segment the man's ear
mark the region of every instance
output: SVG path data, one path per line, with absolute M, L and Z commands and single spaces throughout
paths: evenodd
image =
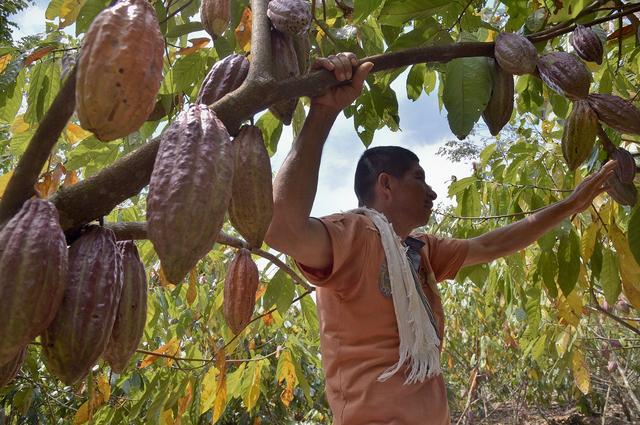
M 380 190 L 384 193 L 389 193 L 391 189 L 391 176 L 387 173 L 382 172 L 378 176 L 377 181 L 377 185 L 378 185 Z

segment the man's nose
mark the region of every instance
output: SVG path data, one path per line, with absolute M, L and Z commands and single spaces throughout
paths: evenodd
M 435 200 L 437 197 L 437 195 L 429 185 L 427 185 L 428 195 L 432 200 Z

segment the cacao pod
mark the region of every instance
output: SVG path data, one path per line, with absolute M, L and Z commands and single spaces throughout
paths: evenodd
M 578 59 L 572 54 L 564 52 L 553 52 L 540 57 L 537 67 L 540 77 L 549 87 L 558 93 L 572 100 L 586 99 L 589 93 L 589 89 L 591 82 L 591 74 L 582 61 Z
M 636 172 L 636 164 L 633 156 L 630 152 L 623 148 L 617 148 L 610 154 L 610 158 L 617 161 L 617 165 L 614 171 L 620 181 L 624 183 L 633 183 Z
M 588 96 L 588 101 L 597 114 L 599 119 L 610 127 L 622 133 L 635 134 L 640 134 L 640 111 L 631 103 L 615 95 L 593 93 Z
M 82 127 L 94 133 L 99 140 L 108 141 L 123 137 L 137 130 L 146 120 L 154 109 L 156 96 L 162 79 L 162 65 L 164 42 L 153 7 L 145 0 L 123 0 L 104 10 L 94 19 L 87 33 L 78 64 L 76 88 L 76 106 L 79 119 Z
M 26 352 L 26 346 L 18 350 L 17 354 L 11 359 L 6 363 L 0 366 L 0 389 L 7 385 L 14 379 L 18 372 L 24 360 Z
M 638 193 L 637 189 L 633 183 L 627 183 L 621 182 L 617 175 L 614 173 L 608 180 L 609 188 L 606 190 L 613 200 L 622 205 L 629 206 L 635 206 L 637 202 L 637 197 Z
M 206 32 L 215 40 L 225 32 L 230 22 L 231 12 L 231 0 L 201 0 L 200 12 L 201 22 Z
M 252 316 L 255 304 L 255 298 L 259 282 L 259 273 L 256 265 L 252 260 L 250 252 L 245 249 L 239 249 L 229 266 L 224 284 L 224 295 L 223 310 L 225 321 L 233 332 L 237 334 L 243 330 L 250 321 Z
M 61 302 L 67 282 L 68 261 L 66 240 L 58 220 L 58 212 L 53 204 L 45 200 L 33 198 L 25 202 L 17 214 L 11 218 L 0 232 L 0 309 L 2 316 L 0 323 L 0 365 L 10 361 L 21 349 L 49 326 Z
M 197 103 L 200 104 L 210 105 L 214 103 L 225 95 L 237 89 L 244 81 L 248 73 L 249 67 L 249 63 L 244 55 L 236 54 L 232 54 L 215 63 L 205 78 L 203 82 L 197 97 Z
M 117 242 L 118 249 L 122 255 L 123 286 L 115 320 L 107 347 L 102 357 L 108 362 L 114 372 L 121 373 L 126 367 L 129 360 L 135 352 L 143 335 L 146 321 L 147 305 L 147 282 L 144 266 L 140 259 L 137 249 L 133 241 Z
M 239 170 L 234 175 L 233 180 L 231 200 L 229 208 L 229 217 L 231 222 L 236 229 L 245 239 L 251 247 L 260 248 L 272 218 L 273 208 L 272 176 L 269 156 L 264 144 L 261 130 L 255 126 L 247 125 L 242 128 L 234 140 L 234 144 L 237 148 L 235 170 Z
M 272 46 L 272 56 L 275 69 L 275 77 L 279 80 L 284 80 L 288 78 L 294 77 L 300 74 L 300 68 L 297 59 L 292 37 L 274 30 L 271 34 Z M 270 106 L 269 109 L 275 117 L 279 119 L 284 125 L 290 125 L 298 102 L 298 98 L 290 98 L 276 103 Z
M 538 60 L 538 55 L 535 46 L 525 37 L 521 35 L 513 33 L 499 33 L 495 40 L 494 56 L 501 68 L 510 74 L 521 75 L 532 73 L 535 71 Z
M 223 124 L 211 110 L 204 105 L 194 105 L 188 106 L 163 133 L 150 180 L 147 202 L 148 234 L 162 263 L 163 270 L 171 282 L 178 283 L 213 246 L 221 229 L 230 199 L 235 157 L 235 149 Z
M 589 157 L 593 149 L 598 131 L 598 118 L 587 102 L 578 100 L 573 103 L 573 109 L 565 124 L 562 140 L 562 150 L 564 158 L 569 167 L 569 169 L 573 171 Z
M 270 19 L 275 29 L 283 33 L 292 35 L 299 34 L 306 32 L 309 28 L 312 18 L 310 7 L 309 3 L 304 0 L 271 0 L 268 4 L 267 15 Z
M 300 73 L 302 75 L 307 73 L 310 67 L 311 55 L 311 50 L 312 48 L 308 33 L 303 33 L 292 37 L 294 49 L 295 51 Z
M 594 62 L 598 64 L 602 64 L 603 54 L 603 46 L 602 42 L 598 36 L 593 30 L 582 25 L 577 25 L 570 38 L 570 42 L 578 55 L 583 59 L 590 62 Z
M 42 358 L 48 370 L 66 384 L 71 385 L 85 376 L 104 351 L 108 342 L 115 318 L 122 287 L 122 270 L 121 255 L 116 246 L 115 236 L 111 230 L 98 226 L 92 226 L 73 243 L 69 250 L 69 279 L 62 303 L 52 323 L 42 334 Z
M 514 86 L 513 75 L 506 72 L 494 61 L 489 59 L 490 66 L 492 70 L 493 83 L 491 96 L 487 105 L 482 114 L 482 118 L 487 125 L 492 135 L 496 136 L 500 131 L 509 121 L 513 110 L 514 102 Z

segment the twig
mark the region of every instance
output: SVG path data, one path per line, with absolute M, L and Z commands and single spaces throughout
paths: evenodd
M 184 5 L 174 11 L 161 21 L 158 23 L 161 25 L 165 23 L 170 19 L 175 16 L 190 5 L 193 1 L 194 0 L 188 0 Z
M 20 159 L 14 172 L 8 183 L 0 203 L 0 225 L 17 213 L 25 201 L 35 194 L 34 186 L 38 179 L 39 175 L 58 139 L 75 109 L 75 97 L 76 67 L 74 66 L 29 143 L 24 153 Z
M 611 387 L 611 385 L 608 385 L 607 388 L 606 397 L 605 395 L 605 400 L 602 411 L 602 415 L 601 424 L 604 425 L 605 425 L 606 421 L 606 411 L 608 404 Z
M 433 212 L 440 215 L 451 218 L 462 220 L 479 220 L 483 221 L 485 220 L 506 218 L 515 217 L 525 215 L 533 214 L 547 208 L 547 206 L 533 210 L 520 212 L 501 215 L 481 216 L 459 216 L 441 212 L 438 210 L 434 210 Z
M 473 2 L 475 0 L 469 0 L 465 7 L 464 7 L 462 11 L 458 16 L 455 22 L 448 28 L 448 32 L 452 31 L 455 26 L 459 24 L 460 24 L 462 18 L 466 11 Z M 462 26 L 460 29 L 462 30 Z
M 601 312 L 608 317 L 617 322 L 623 326 L 636 334 L 640 335 L 640 331 L 634 327 L 630 325 L 623 320 L 617 316 L 607 311 L 599 305 L 598 301 L 595 298 L 595 294 L 591 293 L 594 300 L 595 307 L 591 306 L 586 306 L 589 310 Z

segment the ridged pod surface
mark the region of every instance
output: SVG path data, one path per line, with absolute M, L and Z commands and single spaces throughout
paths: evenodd
M 617 161 L 617 165 L 615 169 L 615 173 L 620 181 L 624 183 L 633 183 L 635 177 L 636 171 L 636 164 L 633 156 L 630 152 L 623 148 L 617 148 L 610 154 L 610 158 Z
M 26 353 L 26 346 L 18 350 L 18 352 L 8 362 L 0 366 L 0 389 L 10 383 L 15 377 L 20 368 L 23 363 Z
M 607 193 L 619 204 L 627 206 L 635 206 L 637 202 L 638 193 L 637 189 L 633 183 L 627 183 L 621 182 L 617 175 L 613 174 L 608 180 L 610 187 L 607 189 Z
M 0 323 L 0 365 L 10 361 L 27 344 L 49 326 L 61 302 L 67 283 L 68 262 L 66 239 L 59 224 L 57 209 L 49 201 L 33 198 L 25 202 L 17 214 L 12 217 L 0 232 L 0 309 L 2 316 Z
M 235 257 L 229 265 L 224 284 L 224 293 L 223 312 L 226 322 L 233 332 L 237 334 L 250 322 L 253 312 L 255 304 L 255 298 L 259 282 L 259 273 L 256 265 L 252 260 L 250 251 L 243 248 L 238 250 Z
M 504 71 L 494 60 L 489 59 L 490 66 L 492 70 L 493 82 L 493 86 L 491 96 L 487 105 L 482 114 L 483 119 L 487 125 L 492 135 L 496 136 L 500 131 L 509 121 L 513 111 L 514 103 L 514 86 L 513 75 Z
M 304 0 L 271 0 L 268 5 L 267 14 L 271 21 L 275 29 L 283 33 L 294 35 L 295 34 L 300 34 L 308 30 L 312 19 L 310 7 L 309 3 Z
M 200 104 L 211 105 L 228 93 L 237 89 L 245 81 L 249 68 L 249 63 L 244 55 L 236 54 L 232 54 L 215 63 L 205 78 L 198 94 L 196 103 Z
M 587 102 L 579 100 L 574 102 L 572 111 L 565 124 L 562 140 L 562 150 L 564 158 L 570 170 L 574 170 L 588 158 L 593 149 L 598 131 L 598 118 Z
M 308 33 L 301 33 L 303 34 L 296 35 L 292 37 L 293 41 L 293 44 L 299 68 L 299 71 L 301 75 L 305 74 L 309 71 L 311 58 L 311 50 L 312 48 Z
M 537 68 L 541 79 L 552 89 L 558 93 L 572 100 L 586 99 L 589 94 L 589 89 L 591 82 L 591 74 L 582 61 L 578 59 L 572 54 L 564 52 L 552 52 L 539 58 Z
M 212 38 L 214 40 L 221 36 L 226 30 L 230 22 L 231 12 L 231 0 L 201 0 L 200 12 L 201 22 L 205 30 Z
M 257 126 L 248 125 L 241 128 L 234 141 L 237 151 L 235 169 L 229 213 L 230 220 L 235 229 L 241 234 L 251 247 L 260 248 L 271 221 L 273 210 L 273 201 L 272 178 L 270 159 L 264 143 L 261 131 Z
M 502 69 L 511 74 L 522 75 L 532 73 L 535 71 L 538 60 L 538 55 L 535 46 L 525 37 L 521 35 L 513 33 L 499 33 L 495 40 L 494 57 Z
M 123 286 L 114 323 L 106 350 L 103 354 L 103 358 L 108 362 L 114 372 L 121 373 L 126 368 L 127 364 L 137 348 L 143 335 L 146 321 L 147 307 L 147 281 L 144 266 L 140 259 L 138 251 L 133 241 L 116 242 L 122 256 Z
M 577 54 L 583 59 L 590 62 L 594 62 L 598 64 L 602 64 L 603 54 L 603 46 L 602 42 L 598 36 L 593 30 L 582 25 L 577 25 L 570 38 L 570 42 Z
M 223 223 L 225 214 L 230 200 L 235 158 L 235 149 L 223 124 L 210 109 L 203 105 L 193 105 L 188 106 L 163 133 L 150 181 L 147 203 L 148 235 L 160 259 L 167 278 L 174 283 L 179 283 L 204 255 L 212 249 Z
M 629 102 L 615 95 L 591 93 L 588 97 L 589 104 L 596 112 L 599 119 L 610 127 L 622 133 L 635 134 L 640 134 L 640 110 Z
M 69 279 L 62 303 L 52 323 L 42 334 L 42 358 L 48 370 L 66 384 L 70 385 L 82 379 L 89 371 L 104 351 L 108 342 L 115 318 L 122 287 L 122 270 L 121 255 L 116 246 L 115 236 L 111 230 L 98 226 L 91 226 L 84 234 L 73 243 L 69 249 Z
M 124 0 L 98 14 L 87 32 L 78 63 L 78 70 L 76 86 L 76 106 L 79 119 L 82 127 L 94 133 L 99 140 L 108 141 L 123 137 L 137 130 L 145 121 L 154 109 L 156 96 L 162 79 L 162 63 L 164 43 L 153 7 L 146 0 Z
M 278 80 L 282 80 L 300 75 L 300 69 L 292 37 L 275 30 L 271 32 L 272 48 L 272 56 L 275 69 L 275 75 Z M 273 104 L 269 108 L 273 115 L 286 125 L 290 125 L 298 102 L 298 98 L 292 98 Z

